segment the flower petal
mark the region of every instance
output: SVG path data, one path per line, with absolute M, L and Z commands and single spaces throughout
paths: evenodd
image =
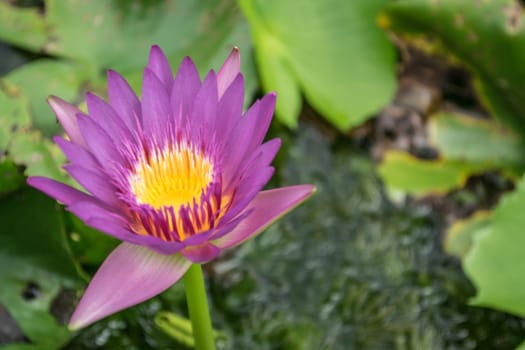
M 140 102 L 132 89 L 125 79 L 115 71 L 109 70 L 107 74 L 108 80 L 108 91 L 109 103 L 114 109 L 130 130 L 138 130 L 141 125 L 141 119 Z
M 218 75 L 218 95 L 220 99 L 224 93 L 236 77 L 240 72 L 240 53 L 238 48 L 234 47 L 226 60 L 223 65 L 220 69 Z
M 147 68 L 144 71 L 142 93 L 142 114 L 144 122 L 143 125 L 146 136 L 159 142 L 163 142 L 162 135 L 166 135 L 166 129 L 172 118 L 169 97 L 167 90 L 154 72 Z
M 84 139 L 79 129 L 77 114 L 81 112 L 77 107 L 66 102 L 58 97 L 54 96 L 50 96 L 48 99 L 48 103 L 54 111 L 60 123 L 66 132 L 70 139 L 74 142 L 83 146 L 86 146 Z
M 116 217 L 105 218 L 97 216 L 88 219 L 85 223 L 89 226 L 116 238 L 126 242 L 148 247 L 160 254 L 171 255 L 179 252 L 185 246 L 181 243 L 175 241 L 171 242 L 166 242 L 158 238 L 148 235 L 140 235 L 133 232 L 126 228 L 123 224 L 114 218 Z
M 212 244 L 208 242 L 206 242 L 199 245 L 189 246 L 184 248 L 181 253 L 185 258 L 194 263 L 204 263 L 209 261 L 213 259 L 221 253 L 221 249 Z
M 208 138 L 208 133 L 212 130 L 214 130 L 217 108 L 218 97 L 217 96 L 217 82 L 215 73 L 211 70 L 206 77 L 200 89 L 196 95 L 193 104 L 191 115 L 191 120 L 192 126 L 191 130 L 192 134 L 192 140 L 199 140 L 199 136 L 206 138 Z
M 297 206 L 313 194 L 315 187 L 312 185 L 299 185 L 269 190 L 260 192 L 248 206 L 246 210 L 252 210 L 254 211 L 243 220 L 230 232 L 222 237 L 210 242 L 222 249 L 224 249 L 236 246 L 251 238 L 262 231 L 275 221 Z
M 96 197 L 110 205 L 118 207 L 121 205 L 121 201 L 116 197 L 116 189 L 108 180 L 107 176 L 75 164 L 69 164 L 64 166 L 64 168 L 83 188 Z
M 159 294 L 171 286 L 180 279 L 190 266 L 192 264 L 179 254 L 175 255 L 161 255 L 148 248 L 123 242 L 109 255 L 93 278 L 75 311 L 69 323 L 70 329 L 79 329 L 107 316 L 144 301 Z
M 199 74 L 193 62 L 189 57 L 185 57 L 182 61 L 176 74 L 171 92 L 170 99 L 172 110 L 175 117 L 175 125 L 179 128 L 183 128 L 190 112 L 194 98 L 201 85 Z
M 244 78 L 240 73 L 228 88 L 220 100 L 218 106 L 217 115 L 221 117 L 221 122 L 216 124 L 216 133 L 218 137 L 223 143 L 226 142 L 228 136 L 233 128 L 239 121 L 242 115 L 244 96 Z
M 87 93 L 85 98 L 88 109 L 90 115 L 104 131 L 113 137 L 122 140 L 132 140 L 132 136 L 130 130 L 124 122 L 118 115 L 112 107 L 95 94 L 91 93 Z
M 266 95 L 261 99 L 260 104 L 260 109 L 256 119 L 256 126 L 253 133 L 250 144 L 247 148 L 250 153 L 253 149 L 261 144 L 267 132 L 272 119 L 275 108 L 276 100 L 276 94 L 273 92 Z
M 55 136 L 53 140 L 60 148 L 65 155 L 72 164 L 80 165 L 91 169 L 98 170 L 100 167 L 100 165 L 96 159 L 85 148 L 75 143 L 68 141 L 61 137 Z
M 93 119 L 93 118 L 80 114 L 78 116 L 78 124 L 91 153 L 106 170 L 112 170 L 115 162 L 121 164 L 123 163 L 123 159 L 120 153 L 118 152 L 114 142 L 119 140 L 113 140 Z
M 32 176 L 27 179 L 27 183 L 31 186 L 43 192 L 49 196 L 67 205 L 69 205 L 75 202 L 84 200 L 88 200 L 94 198 L 87 194 L 78 190 L 74 188 L 52 179 L 47 178 L 38 176 Z
M 168 90 L 171 89 L 173 82 L 173 74 L 170 67 L 169 63 L 165 55 L 159 46 L 155 45 L 151 47 L 147 68 L 154 72 L 157 77 L 163 82 Z

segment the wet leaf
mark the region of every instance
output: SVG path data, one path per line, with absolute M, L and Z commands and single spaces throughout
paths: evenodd
M 522 229 L 525 225 L 525 217 L 523 213 L 525 206 L 525 178 L 522 178 L 514 192 L 504 197 L 494 212 L 491 225 L 483 228 L 475 234 L 473 244 L 463 261 L 463 265 L 466 272 L 477 288 L 477 295 L 471 300 L 474 305 L 487 306 L 522 316 L 525 316 L 525 281 L 522 274 L 525 269 L 525 260 L 523 252 L 525 245 L 525 236 Z
M 308 102 L 333 124 L 343 130 L 359 124 L 389 101 L 395 91 L 394 52 L 384 33 L 376 26 L 375 19 L 377 12 L 388 2 L 383 0 L 355 1 L 321 1 L 311 0 L 298 2 L 280 1 L 242 0 L 240 4 L 251 24 L 253 40 L 256 46 L 256 58 L 260 71 L 264 90 L 277 90 L 280 97 L 277 102 L 277 117 L 291 127 L 296 127 L 301 105 L 301 92 L 303 92 Z
M 381 22 L 384 27 L 402 35 L 412 38 L 424 37 L 433 39 L 455 57 L 468 66 L 474 74 L 477 82 L 476 87 L 482 98 L 485 105 L 489 108 L 493 115 L 508 126 L 525 135 L 525 88 L 523 84 L 525 77 L 525 67 L 522 63 L 525 59 L 525 29 L 522 24 L 523 18 L 521 6 L 516 0 L 470 1 L 442 0 L 405 0 L 388 3 Z

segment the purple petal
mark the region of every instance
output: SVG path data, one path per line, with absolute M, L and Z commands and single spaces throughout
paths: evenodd
M 91 118 L 78 114 L 78 123 L 81 131 L 91 152 L 98 161 L 104 168 L 109 170 L 113 168 L 113 162 L 123 163 L 122 157 L 118 151 L 112 137 L 111 137 Z
M 313 185 L 299 185 L 269 190 L 260 192 L 248 206 L 246 210 L 252 210 L 254 211 L 243 220 L 230 232 L 222 237 L 210 242 L 222 249 L 224 249 L 236 246 L 251 238 L 262 231 L 275 221 L 307 199 L 314 192 L 315 188 Z
M 268 130 L 275 109 L 276 99 L 276 93 L 269 93 L 262 98 L 260 104 L 260 109 L 255 122 L 256 126 L 252 135 L 251 143 L 247 148 L 248 152 L 261 144 Z
M 217 108 L 217 86 L 215 73 L 211 71 L 206 77 L 200 89 L 195 97 L 192 110 L 191 117 L 192 128 L 191 128 L 193 140 L 199 140 L 198 136 L 201 135 L 206 138 L 208 130 L 214 130 Z
M 225 183 L 223 189 L 224 193 L 230 193 L 239 182 L 242 176 L 253 171 L 257 171 L 270 165 L 272 161 L 277 153 L 281 145 L 281 141 L 279 138 L 275 138 L 259 146 L 259 148 L 252 152 L 252 155 L 243 163 L 242 167 L 239 167 L 236 173 L 236 177 L 232 178 L 229 183 Z
M 251 171 L 247 173 L 245 178 L 242 178 L 235 191 L 231 206 L 227 213 L 224 215 L 223 220 L 228 221 L 233 218 L 246 207 L 267 183 L 274 173 L 274 168 L 270 166 L 260 169 L 258 168 L 250 169 Z
M 79 165 L 71 164 L 64 166 L 64 169 L 86 190 L 93 195 L 109 205 L 119 207 L 121 204 L 120 200 L 116 197 L 116 189 L 108 180 L 107 176 L 101 175 Z
M 218 93 L 219 98 L 221 98 L 227 89 L 234 80 L 236 76 L 240 73 L 240 54 L 239 49 L 236 47 L 232 49 L 230 54 L 219 71 L 217 79 Z
M 170 90 L 173 82 L 173 74 L 171 68 L 167 59 L 165 55 L 159 46 L 155 45 L 151 47 L 147 68 L 154 72 L 157 77 L 163 82 L 168 90 Z
M 224 164 L 223 175 L 226 183 L 229 183 L 235 176 L 238 171 L 240 163 L 241 163 L 247 152 L 247 148 L 251 142 L 251 137 L 254 131 L 256 118 L 259 113 L 260 101 L 257 101 L 247 112 L 244 117 L 241 118 L 239 122 L 228 136 L 228 141 L 224 149 L 222 163 Z
M 178 118 L 175 125 L 179 128 L 183 126 L 190 112 L 194 98 L 201 84 L 199 74 L 193 62 L 189 57 L 185 57 L 182 61 L 175 77 L 170 98 L 171 105 L 174 115 Z
M 54 111 L 60 123 L 66 132 L 70 139 L 74 142 L 83 146 L 86 146 L 84 139 L 80 131 L 78 123 L 77 114 L 82 112 L 78 108 L 74 106 L 55 96 L 50 96 L 48 99 L 48 103 Z
M 109 70 L 107 74 L 108 80 L 108 95 L 110 104 L 118 114 L 130 130 L 139 130 L 141 123 L 141 118 L 140 103 L 134 92 L 124 78 L 114 71 Z
M 122 243 L 107 258 L 94 276 L 75 311 L 69 323 L 70 329 L 79 329 L 105 317 L 124 309 L 142 302 L 161 293 L 179 280 L 192 264 L 180 255 L 161 255 L 145 247 L 126 243 Z
M 87 194 L 76 189 L 66 185 L 60 182 L 47 178 L 38 176 L 32 176 L 27 179 L 27 183 L 31 186 L 43 192 L 49 196 L 67 205 L 71 204 L 78 201 L 88 200 L 94 198 Z
M 112 208 L 104 205 L 104 203 L 99 203 L 95 201 L 79 201 L 67 206 L 67 210 L 71 212 L 85 222 L 88 222 L 94 218 L 107 220 L 117 222 L 120 226 L 124 227 L 127 223 L 126 219 L 120 215 L 114 212 L 115 208 Z
M 80 165 L 84 167 L 96 170 L 100 168 L 100 164 L 98 162 L 86 149 L 79 145 L 68 141 L 60 137 L 54 137 L 53 139 L 55 143 L 59 146 L 62 151 L 66 156 L 71 163 L 74 164 Z
M 166 254 L 168 255 L 178 253 L 185 246 L 179 242 L 166 242 L 158 238 L 148 235 L 140 235 L 131 231 L 118 220 L 113 217 L 109 218 L 97 217 L 92 217 L 85 221 L 87 225 L 114 237 L 123 241 L 143 246 L 147 246 L 160 254 Z
M 242 75 L 238 75 L 226 91 L 220 100 L 217 111 L 217 115 L 221 122 L 216 123 L 216 132 L 219 140 L 223 140 L 225 142 L 232 129 L 239 121 L 242 115 L 244 96 L 244 79 Z
M 99 97 L 91 93 L 86 93 L 86 101 L 89 113 L 89 114 L 107 134 L 119 139 L 127 141 L 133 139 L 130 130 L 111 106 L 107 104 Z
M 204 263 L 209 261 L 213 259 L 218 256 L 221 251 L 218 247 L 208 242 L 206 242 L 199 245 L 185 247 L 181 252 L 181 253 L 185 258 L 194 263 Z
M 171 112 L 169 100 L 169 96 L 167 90 L 161 81 L 157 77 L 154 72 L 147 68 L 144 71 L 142 94 L 142 109 L 143 125 L 145 133 L 150 136 L 159 141 L 163 141 L 158 136 L 166 134 L 166 128 L 171 118 Z

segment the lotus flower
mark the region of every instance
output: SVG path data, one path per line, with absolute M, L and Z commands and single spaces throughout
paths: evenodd
M 194 64 L 189 58 L 184 58 L 175 77 L 164 54 L 159 47 L 153 45 L 143 76 L 141 101 L 126 82 L 117 72 L 108 71 L 108 103 L 90 92 L 86 96 L 88 115 L 57 97 L 50 97 L 49 102 L 68 136 L 53 139 L 71 162 L 63 167 L 84 188 L 84 192 L 45 177 L 30 177 L 27 183 L 66 205 L 67 210 L 75 214 L 88 225 L 123 241 L 106 259 L 90 283 L 70 321 L 71 329 L 83 327 L 111 314 L 157 295 L 180 279 L 192 263 L 205 263 L 215 258 L 224 249 L 237 246 L 262 231 L 270 224 L 310 196 L 314 189 L 312 185 L 301 185 L 262 191 L 274 172 L 270 164 L 281 146 L 279 138 L 262 143 L 274 111 L 276 95 L 271 93 L 258 100 L 243 115 L 244 81 L 240 69 L 240 56 L 237 49 L 233 50 L 217 74 L 212 69 L 202 82 Z

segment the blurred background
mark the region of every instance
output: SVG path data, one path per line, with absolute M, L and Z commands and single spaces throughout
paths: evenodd
M 274 163 L 277 171 L 269 187 L 314 182 L 318 190 L 315 196 L 253 240 L 205 266 L 213 323 L 218 333 L 218 349 L 518 349 L 525 338 L 525 214 L 525 145 L 525 31 L 520 0 L 326 0 L 322 1 L 232 0 L 0 0 L 0 350 L 107 349 L 190 349 L 192 341 L 187 328 L 187 313 L 182 282 L 159 296 L 73 334 L 64 326 L 92 274 L 118 242 L 88 227 L 54 201 L 25 185 L 27 175 L 41 175 L 74 184 L 61 167 L 66 160 L 50 137 L 64 133 L 45 99 L 52 93 L 84 109 L 83 96 L 89 90 L 106 97 L 106 70 L 110 68 L 124 75 L 139 94 L 142 74 L 151 44 L 160 45 L 175 68 L 184 56 L 192 56 L 202 74 L 221 65 L 234 45 L 240 48 L 247 90 L 246 105 L 270 90 L 278 93 L 277 110 L 268 138 L 280 137 L 284 144 Z

